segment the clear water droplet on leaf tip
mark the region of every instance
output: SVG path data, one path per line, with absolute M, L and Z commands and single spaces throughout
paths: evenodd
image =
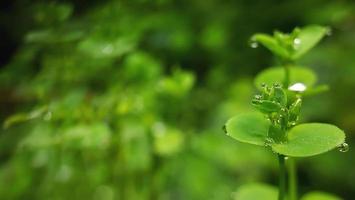
M 250 40 L 250 47 L 253 48 L 257 48 L 259 45 L 257 42 L 252 40 L 251 42 Z
M 342 144 L 338 146 L 338 150 L 341 152 L 345 152 L 349 151 L 349 145 L 346 143 L 342 143 Z
M 301 39 L 299 38 L 295 38 L 293 42 L 296 47 L 300 45 L 301 43 Z

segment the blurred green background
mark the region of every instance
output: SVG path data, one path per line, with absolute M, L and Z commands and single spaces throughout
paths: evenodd
M 255 32 L 290 31 L 296 26 L 318 24 L 332 27 L 332 35 L 326 38 L 299 63 L 313 67 L 319 76 L 318 83 L 330 83 L 330 92 L 305 99 L 302 120 L 334 123 L 346 132 L 351 151 L 344 153 L 334 151 L 315 157 L 299 159 L 299 189 L 301 194 L 315 189 L 335 194 L 347 200 L 355 199 L 355 159 L 354 155 L 355 107 L 355 2 L 343 0 L 324 1 L 318 0 L 283 1 L 279 0 L 116 0 L 88 0 L 44 1 L 15 0 L 1 1 L 0 28 L 0 48 L 0 121 L 3 126 L 0 132 L 0 199 L 40 199 L 146 200 L 220 200 L 229 199 L 239 186 L 252 182 L 277 183 L 278 166 L 276 156 L 263 148 L 241 144 L 226 136 L 221 128 L 229 117 L 252 109 L 249 103 L 252 95 L 256 93 L 252 80 L 259 71 L 276 64 L 270 52 L 262 48 L 251 49 L 248 44 L 249 37 Z

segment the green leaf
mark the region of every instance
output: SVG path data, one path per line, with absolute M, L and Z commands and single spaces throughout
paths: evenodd
M 238 188 L 238 190 L 234 193 L 232 198 L 235 200 L 261 200 L 259 199 L 266 200 L 277 200 L 278 194 L 278 192 L 276 188 L 272 186 L 266 184 L 258 183 L 252 183 L 250 184 L 244 185 Z
M 310 193 L 309 193 L 302 197 L 301 200 L 342 200 L 342 199 L 338 197 L 328 193 L 320 192 L 312 192 Z
M 175 129 L 167 127 L 161 124 L 160 123 L 157 129 L 156 127 L 153 133 L 154 137 L 154 152 L 161 156 L 169 156 L 182 150 L 184 143 L 184 136 L 180 130 Z
M 282 106 L 286 106 L 287 102 L 287 95 L 285 91 L 280 87 L 275 87 L 274 90 L 274 98 L 273 96 L 274 101 L 279 102 Z
M 88 124 L 79 124 L 72 126 L 67 129 L 63 131 L 63 133 L 59 139 L 58 137 L 58 141 L 62 142 L 64 146 L 72 148 L 78 148 L 82 149 L 89 148 L 103 149 L 109 146 L 111 137 L 111 131 L 107 124 L 100 122 Z
M 248 113 L 246 114 L 241 114 L 234 117 L 227 121 L 226 125 L 225 126 L 228 137 L 229 136 L 241 142 L 243 142 L 257 145 L 264 146 L 268 131 L 270 123 L 269 122 L 262 114 L 258 113 Z
M 323 85 L 319 85 L 312 88 L 311 88 L 303 93 L 302 96 L 312 96 L 326 92 L 329 90 L 329 86 L 324 84 Z
M 160 93 L 162 93 L 177 97 L 182 97 L 188 94 L 195 82 L 195 78 L 193 74 L 190 72 L 182 70 L 178 68 L 174 68 L 172 76 L 166 77 L 160 80 L 159 85 L 157 88 Z
M 271 85 L 275 83 L 280 83 L 281 85 L 284 81 L 285 75 L 285 71 L 283 67 L 273 67 L 265 70 L 259 73 L 255 79 L 254 82 L 256 86 L 259 90 L 263 90 L 262 89 L 261 85 L 264 83 L 268 85 Z M 290 69 L 290 86 L 299 83 L 303 84 L 306 88 L 310 88 L 311 87 L 316 83 L 317 79 L 317 78 L 315 74 L 312 70 L 302 67 L 296 66 L 292 66 L 288 69 Z
M 280 104 L 273 101 L 267 100 L 262 100 L 258 102 L 252 105 L 261 112 L 267 114 L 275 112 L 279 112 L 281 109 L 282 108 Z
M 135 42 L 132 38 L 126 37 L 120 37 L 111 40 L 98 37 L 88 37 L 80 42 L 78 46 L 79 51 L 94 57 L 97 58 L 111 58 L 121 56 L 133 50 L 135 46 Z
M 47 114 L 48 108 L 47 106 L 43 106 L 35 109 L 28 113 L 19 113 L 12 115 L 6 119 L 4 123 L 3 124 L 3 128 L 6 129 L 16 124 L 18 124 L 24 122 L 41 117 L 43 117 L 46 112 Z
M 268 138 L 267 145 L 271 145 L 270 144 L 275 142 L 277 143 L 280 143 L 285 141 L 285 131 L 282 130 L 280 126 L 276 125 L 271 125 L 269 126 L 268 135 L 267 133 L 269 140 Z
M 327 33 L 329 29 L 330 28 L 320 26 L 312 25 L 313 26 L 308 26 L 304 28 L 302 28 L 298 35 L 296 39 L 299 41 L 297 44 L 293 44 L 295 45 L 295 50 L 292 56 L 293 59 L 297 59 L 299 58 L 306 53 L 318 43 Z
M 72 42 L 79 39 L 83 37 L 84 33 L 83 31 L 74 29 L 72 30 L 69 28 L 62 28 L 62 30 L 55 30 L 51 29 L 37 30 L 29 32 L 25 37 L 25 41 L 29 43 L 39 43 L 50 44 L 64 42 Z
M 271 51 L 273 53 L 283 58 L 289 58 L 290 56 L 288 50 L 281 46 L 276 39 L 273 38 L 273 37 L 266 34 L 256 34 L 252 36 L 251 41 L 253 42 L 257 42 L 261 44 Z
M 297 99 L 290 105 L 289 112 L 289 121 L 292 122 L 296 122 L 298 120 L 300 113 L 302 104 L 302 100 L 303 99 L 299 98 Z
M 318 123 L 308 123 L 299 125 L 293 128 L 288 132 L 287 139 L 287 143 L 273 144 L 272 147 L 273 151 L 287 156 L 298 157 L 304 157 L 311 156 L 319 154 L 326 152 L 335 148 L 341 144 L 345 142 L 345 136 L 344 132 L 334 125 Z

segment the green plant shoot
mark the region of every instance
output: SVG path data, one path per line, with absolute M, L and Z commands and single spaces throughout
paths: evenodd
M 286 200 L 297 200 L 297 190 L 294 161 L 292 158 L 313 156 L 324 153 L 338 147 L 343 152 L 347 151 L 348 146 L 345 142 L 345 135 L 343 131 L 335 125 L 322 123 L 299 123 L 302 104 L 304 96 L 315 94 L 327 90 L 327 86 L 316 86 L 317 77 L 313 71 L 308 68 L 297 65 L 296 61 L 316 45 L 323 37 L 327 35 L 329 28 L 314 25 L 301 28 L 296 28 L 289 34 L 275 31 L 273 36 L 265 34 L 255 34 L 251 39 L 251 46 L 255 47 L 261 44 L 273 53 L 279 61 L 280 65 L 265 70 L 258 74 L 254 82 L 260 93 L 254 96 L 251 102 L 252 105 L 258 112 L 240 114 L 228 120 L 224 127 L 227 135 L 238 141 L 251 144 L 268 147 L 278 155 L 280 168 L 278 200 Z M 285 159 L 289 160 L 290 169 L 287 173 Z M 287 185 L 287 176 L 289 180 Z

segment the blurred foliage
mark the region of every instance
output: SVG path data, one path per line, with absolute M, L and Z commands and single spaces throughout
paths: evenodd
M 332 35 L 297 64 L 313 66 L 319 77 L 319 84 L 330 83 L 330 91 L 320 96 L 305 99 L 302 120 L 333 123 L 344 128 L 350 147 L 355 144 L 352 133 L 355 129 L 355 97 L 352 93 L 355 89 L 355 62 L 352 58 L 355 52 L 354 2 L 343 0 L 325 2 L 318 0 L 280 1 L 262 1 L 174 0 L 39 1 L 15 0 L 1 3 L 0 23 L 2 27 L 0 86 L 1 120 L 3 127 L 0 133 L 0 199 L 133 199 L 231 199 L 237 188 L 245 183 L 256 181 L 275 184 L 277 169 L 273 155 L 258 147 L 251 147 L 236 143 L 225 136 L 221 128 L 228 118 L 238 113 L 250 110 L 249 99 L 255 92 L 251 78 L 263 69 L 277 64 L 266 51 L 248 48 L 248 38 L 255 32 L 271 32 L 275 29 L 288 32 L 294 27 L 315 23 L 332 27 Z M 300 187 L 302 195 L 312 189 L 329 192 L 346 199 L 352 199 L 355 194 L 354 152 L 351 148 L 347 154 L 334 152 L 314 158 L 300 159 Z
M 236 192 L 232 194 L 233 199 L 238 200 L 242 199 L 245 200 L 253 200 L 257 199 L 272 200 L 276 200 L 278 197 L 278 192 L 276 187 L 270 186 L 265 184 L 257 183 L 253 183 L 251 184 L 247 184 L 240 187 Z M 302 200 L 340 200 L 340 198 L 331 194 L 315 191 L 317 192 L 312 192 L 308 193 L 299 199 Z

